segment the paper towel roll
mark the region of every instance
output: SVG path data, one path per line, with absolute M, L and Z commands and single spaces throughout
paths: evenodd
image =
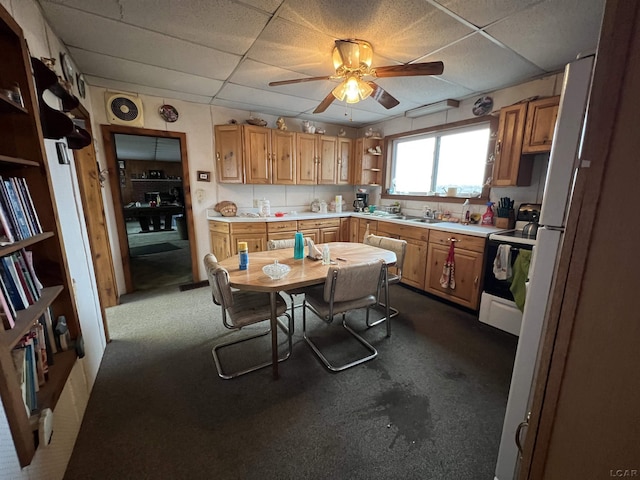
M 340 195 L 336 195 L 335 200 L 335 211 L 338 213 L 342 212 L 342 196 Z

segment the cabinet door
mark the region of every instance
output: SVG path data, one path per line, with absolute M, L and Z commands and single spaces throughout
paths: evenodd
M 340 234 L 338 240 L 339 241 L 345 242 L 349 242 L 350 240 L 350 217 L 340 218 Z
M 327 136 L 322 135 L 317 137 L 319 162 L 318 173 L 318 184 L 337 184 L 337 137 Z
M 353 243 L 361 243 L 358 239 L 359 224 L 359 220 L 356 218 L 350 217 L 349 220 L 349 241 Z
M 529 103 L 522 151 L 526 154 L 546 152 L 550 152 L 559 105 L 559 96 L 541 99 Z
M 219 183 L 244 183 L 244 178 L 242 132 L 241 125 L 214 125 L 217 174 Z
M 455 284 L 455 289 L 445 288 L 440 285 L 440 279 L 448 253 L 448 247 L 444 247 L 434 243 L 429 243 L 425 290 L 439 296 L 466 307 L 476 310 L 478 305 L 483 256 L 478 252 L 456 249 L 455 256 L 455 268 L 454 272 Z
M 316 148 L 316 135 L 301 133 L 296 133 L 297 162 L 296 169 L 296 184 L 317 184 L 317 168 L 318 156 Z
M 353 143 L 352 139 L 340 137 L 338 138 L 337 165 L 337 184 L 349 184 L 351 179 L 351 172 L 353 152 Z
M 362 170 L 362 165 L 364 149 L 364 138 L 357 138 L 354 143 L 353 154 L 352 176 L 353 182 L 356 185 L 365 183 L 362 178 L 363 173 Z
M 358 219 L 358 231 L 357 242 L 362 243 L 367 232 L 367 230 L 369 234 L 377 234 L 377 221 L 373 220 L 363 219 Z
M 228 234 L 224 234 L 215 232 L 210 232 L 210 243 L 211 251 L 216 257 L 219 261 L 223 260 L 232 256 L 230 245 L 230 239 Z
M 295 171 L 296 167 L 296 148 L 295 133 L 281 130 L 272 130 L 271 137 L 271 144 L 272 154 L 271 152 L 273 184 L 296 184 L 296 179 Z
M 249 252 L 257 252 L 266 250 L 267 234 L 253 234 L 247 233 L 245 234 L 236 234 L 231 236 L 231 248 L 234 255 L 238 254 L 237 246 L 238 242 L 247 242 Z
M 324 228 L 319 230 L 319 242 L 322 243 L 336 242 L 339 241 L 340 229 L 339 227 L 330 227 L 328 228 Z
M 493 186 L 505 186 L 526 185 L 530 184 L 531 178 L 531 172 L 528 168 L 528 162 L 524 162 L 522 172 L 521 169 L 522 146 L 524 133 L 525 119 L 527 108 L 527 103 L 522 103 L 501 109 L 498 130 L 498 138 L 495 149 L 495 162 L 493 172 Z
M 315 243 L 320 243 L 319 238 L 319 230 L 317 229 L 305 229 L 299 231 L 303 233 L 303 238 L 309 238 Z
M 403 268 L 402 283 L 424 290 L 425 286 L 425 275 L 427 260 L 427 242 L 409 238 L 403 238 L 407 243 Z
M 269 184 L 272 182 L 271 161 L 271 130 L 265 127 L 250 125 L 243 125 L 244 148 L 246 169 L 246 183 L 253 184 Z

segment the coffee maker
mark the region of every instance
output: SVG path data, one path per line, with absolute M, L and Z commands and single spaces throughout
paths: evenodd
M 356 195 L 356 199 L 353 203 L 355 213 L 356 212 L 362 212 L 366 210 L 368 206 L 368 202 L 369 194 L 367 193 L 357 192 Z

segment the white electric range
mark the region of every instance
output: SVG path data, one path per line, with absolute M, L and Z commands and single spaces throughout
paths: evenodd
M 515 335 L 519 336 L 522 319 L 522 313 L 517 307 L 510 289 L 511 285 L 511 278 L 505 280 L 497 279 L 494 273 L 494 262 L 500 245 L 508 245 L 510 249 L 510 262 L 512 267 L 521 250 L 528 250 L 533 252 L 536 242 L 535 234 L 529 235 L 524 233 L 525 227 L 539 218 L 541 206 L 540 204 L 523 204 L 517 209 L 515 229 L 489 234 L 485 255 L 486 255 L 484 273 L 484 290 L 481 297 L 479 320 L 485 323 Z

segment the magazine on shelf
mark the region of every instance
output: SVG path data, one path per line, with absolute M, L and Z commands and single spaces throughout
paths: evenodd
M 9 270 L 8 265 L 11 261 L 5 257 L 1 257 L 0 260 L 0 278 L 6 288 L 7 294 L 7 300 L 13 307 L 16 311 L 26 309 L 29 305 L 21 291 L 21 284 L 18 288 L 19 281 L 17 285 L 16 280 Z M 17 275 L 14 270 L 15 277 L 17 277 Z
M 33 226 L 34 235 L 42 233 L 43 231 L 30 193 L 26 179 L 22 177 L 18 177 L 16 180 L 18 186 L 18 190 L 24 202 L 25 208 L 29 215 L 30 220 Z
M 17 225 L 16 225 L 21 240 L 28 238 L 32 235 L 26 215 L 23 209 L 17 193 L 11 180 L 4 180 L 5 189 L 10 207 L 12 210 L 16 219 Z

